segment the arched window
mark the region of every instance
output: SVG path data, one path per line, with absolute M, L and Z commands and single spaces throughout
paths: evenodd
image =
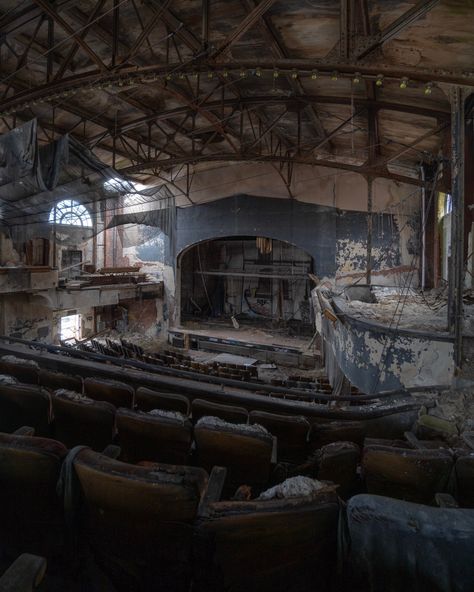
M 57 224 L 87 227 L 92 227 L 92 220 L 88 210 L 83 205 L 76 201 L 72 200 L 64 200 L 57 203 L 55 207 L 51 210 L 49 217 L 49 222 L 53 224 Z

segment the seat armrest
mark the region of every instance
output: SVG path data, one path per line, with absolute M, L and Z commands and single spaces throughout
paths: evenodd
M 423 445 L 418 439 L 414 433 L 410 431 L 406 431 L 405 433 L 404 431 L 404 436 L 407 441 L 414 449 L 418 449 L 421 450 L 426 448 Z
M 43 579 L 46 572 L 47 562 L 45 558 L 35 555 L 25 553 L 19 556 L 3 575 L 0 579 L 0 592 L 31 592 L 38 587 Z
M 108 457 L 112 459 L 118 459 L 118 458 L 121 454 L 121 447 L 116 445 L 111 444 L 107 446 L 106 446 L 104 450 L 102 452 L 103 455 Z
M 209 508 L 210 504 L 220 501 L 221 496 L 227 473 L 227 469 L 223 467 L 214 466 L 212 470 L 209 478 L 207 487 L 201 499 L 197 512 L 198 517 L 208 516 Z
M 35 435 L 35 430 L 33 427 L 27 426 L 22 426 L 13 432 L 13 435 L 24 436 L 29 436 L 31 437 Z

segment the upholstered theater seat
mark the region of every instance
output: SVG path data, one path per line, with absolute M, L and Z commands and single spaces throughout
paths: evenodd
M 154 409 L 160 409 L 168 411 L 175 411 L 187 416 L 189 415 L 190 409 L 189 399 L 183 395 L 171 393 L 166 393 L 157 391 L 144 387 L 139 387 L 136 392 L 135 403 L 137 408 L 142 411 L 150 411 Z
M 361 452 L 359 446 L 352 442 L 336 442 L 327 445 L 320 449 L 318 456 L 318 471 L 317 476 L 319 480 L 330 481 L 338 485 L 338 493 L 341 497 L 345 498 L 354 492 L 358 484 L 358 479 L 357 470 L 360 459 Z
M 197 522 L 194 548 L 195 590 L 199 592 L 218 592 L 225 590 L 236 592 L 307 592 L 331 590 L 330 581 L 335 572 L 337 551 L 337 529 L 339 509 L 337 496 L 331 488 L 305 477 L 296 477 L 285 482 L 278 492 L 263 494 L 261 498 L 248 501 L 214 501 L 204 508 Z
M 83 538 L 88 542 L 97 560 L 120 592 L 148 591 L 179 592 L 189 590 L 191 575 L 191 551 L 194 521 L 199 502 L 205 493 L 207 485 L 207 474 L 199 468 L 152 464 L 148 466 L 137 466 L 114 460 L 90 450 L 84 450 L 79 453 L 74 461 L 75 470 L 79 480 L 82 496 L 81 521 Z
M 53 417 L 53 432 L 55 437 L 70 448 L 79 445 L 89 446 L 95 450 L 102 450 L 113 441 L 115 429 L 115 407 L 109 403 L 101 401 L 96 401 L 78 393 L 59 389 L 54 394 L 52 399 Z
M 36 385 L 38 384 L 38 380 L 39 366 L 35 361 L 18 357 L 11 355 L 5 355 L 0 358 L 0 373 L 10 375 L 15 377 L 22 383 Z
M 70 390 L 75 392 L 82 393 L 83 388 L 82 379 L 80 376 L 75 376 L 43 369 L 39 370 L 39 384 L 44 387 L 52 391 L 63 389 Z
M 200 399 L 193 399 L 191 407 L 192 417 L 193 423 L 197 423 L 203 416 L 214 416 L 230 423 L 240 424 L 244 424 L 248 423 L 248 413 L 246 409 L 242 407 L 215 403 Z
M 22 426 L 27 425 L 34 428 L 37 436 L 50 436 L 51 401 L 49 393 L 44 389 L 37 386 L 22 384 L 10 385 L 0 384 L 0 431 L 7 432 L 12 432 Z
M 138 462 L 144 460 L 175 464 L 185 464 L 189 462 L 192 440 L 192 426 L 189 420 L 178 412 L 157 410 L 149 412 L 137 412 L 122 408 L 117 411 L 116 420 L 119 443 L 121 447 L 123 460 L 130 462 Z
M 13 554 L 20 552 L 38 553 L 47 556 L 58 552 L 62 544 L 62 533 L 63 523 L 61 502 L 56 493 L 56 485 L 58 480 L 62 462 L 68 452 L 65 446 L 59 442 L 47 438 L 0 433 L 0 546 Z
M 308 450 L 308 438 L 310 427 L 309 423 L 303 416 L 290 416 L 282 415 L 260 411 L 251 411 L 249 418 L 250 424 L 259 424 L 265 427 L 272 435 L 277 437 L 278 461 L 301 462 L 306 458 Z
M 232 424 L 214 417 L 203 417 L 196 424 L 194 430 L 194 436 L 196 448 L 197 464 L 210 472 L 214 466 L 226 467 L 228 471 L 226 483 L 226 491 L 232 490 L 243 484 L 253 486 L 258 489 L 266 486 L 269 478 L 271 465 L 273 444 L 273 437 L 264 427 L 256 425 L 248 425 Z
M 93 378 L 86 378 L 84 381 L 84 394 L 97 401 L 105 401 L 117 407 L 133 408 L 134 392 L 133 387 L 119 381 Z

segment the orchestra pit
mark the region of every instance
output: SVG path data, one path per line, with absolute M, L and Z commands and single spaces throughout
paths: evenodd
M 459 0 L 0 0 L 0 592 L 474 592 L 474 1 Z

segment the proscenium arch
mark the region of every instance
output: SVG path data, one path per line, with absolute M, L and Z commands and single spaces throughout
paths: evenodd
M 243 235 L 239 233 L 221 234 L 218 236 L 211 236 L 195 242 L 186 246 L 179 251 L 176 257 L 175 272 L 176 289 L 175 298 L 175 320 L 178 324 L 181 322 L 183 305 L 182 298 L 182 289 L 183 271 L 182 264 L 185 256 L 201 246 L 218 241 L 256 240 L 258 238 L 263 238 L 278 242 L 293 248 L 307 256 L 309 264 L 308 272 L 314 272 L 314 257 L 308 251 L 294 243 L 274 236 L 269 236 L 257 234 Z

